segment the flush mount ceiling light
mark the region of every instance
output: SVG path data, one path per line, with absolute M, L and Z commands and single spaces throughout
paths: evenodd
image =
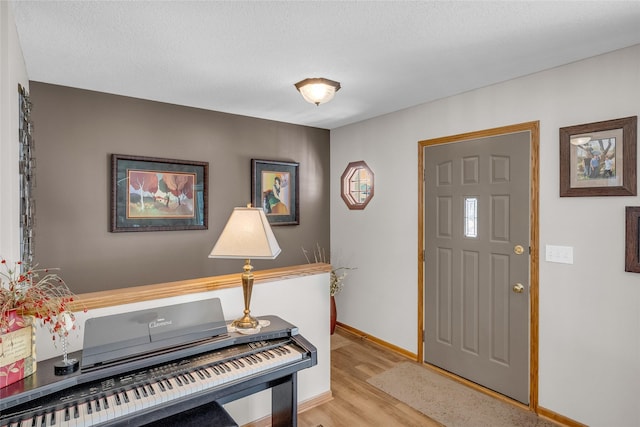
M 573 145 L 579 146 L 591 141 L 592 137 L 587 135 L 585 136 L 571 136 L 570 139 L 570 143 Z
M 341 87 L 339 82 L 334 81 L 323 78 L 307 78 L 295 84 L 296 89 L 300 92 L 306 101 L 317 105 L 328 102 L 333 98 L 335 94 Z

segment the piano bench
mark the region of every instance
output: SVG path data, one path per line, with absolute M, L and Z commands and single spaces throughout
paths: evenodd
M 223 427 L 239 427 L 235 421 L 221 405 L 214 401 L 213 402 L 190 409 L 160 420 L 145 425 L 145 427 L 204 427 L 208 426 Z

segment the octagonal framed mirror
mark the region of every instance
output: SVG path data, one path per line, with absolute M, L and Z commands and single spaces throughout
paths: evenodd
M 341 177 L 341 197 L 349 209 L 356 210 L 360 210 L 364 209 L 374 196 L 374 174 L 368 166 L 365 161 L 356 161 L 348 164 Z

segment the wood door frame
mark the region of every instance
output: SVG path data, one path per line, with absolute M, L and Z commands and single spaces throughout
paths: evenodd
M 417 251 L 418 269 L 418 361 L 424 364 L 424 297 L 425 293 L 424 272 L 424 254 L 425 246 L 424 223 L 424 193 L 425 189 L 424 148 L 429 146 L 483 138 L 527 131 L 530 132 L 530 285 L 530 340 L 529 379 L 529 410 L 538 413 L 538 382 L 539 302 L 539 120 L 518 124 L 420 141 L 418 143 L 418 231 L 419 239 Z M 495 394 L 486 389 L 482 389 L 490 394 Z

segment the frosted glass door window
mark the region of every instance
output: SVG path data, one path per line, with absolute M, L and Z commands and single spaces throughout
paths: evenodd
M 465 214 L 464 223 L 464 233 L 465 237 L 472 238 L 477 238 L 478 234 L 478 218 L 477 214 L 478 210 L 478 199 L 475 197 L 466 197 L 464 201 L 464 216 Z

